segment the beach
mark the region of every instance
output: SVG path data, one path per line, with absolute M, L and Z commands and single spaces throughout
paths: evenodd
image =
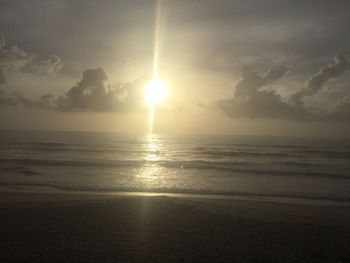
M 350 206 L 307 205 L 255 200 L 241 200 L 218 198 L 169 196 L 165 195 L 150 196 L 100 194 L 16 193 L 0 193 L 0 262 L 350 262 Z
M 0 0 L 0 263 L 120 263 L 150 262 L 317 263 L 350 263 L 350 28 L 350 1 L 233 0 L 207 1 L 166 0 L 134 1 Z

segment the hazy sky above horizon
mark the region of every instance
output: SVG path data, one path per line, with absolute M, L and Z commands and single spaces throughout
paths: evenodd
M 154 131 L 169 133 L 195 133 L 342 136 L 350 134 L 350 2 L 346 0 L 321 1 L 303 0 L 220 0 L 216 1 L 208 0 L 124 0 L 78 1 L 58 0 L 0 0 L 0 128 L 137 132 L 147 132 L 149 128 L 149 111 L 144 99 L 144 87 L 152 77 L 157 7 L 161 6 L 159 73 L 162 80 L 168 87 L 168 98 L 157 106 L 154 118 Z

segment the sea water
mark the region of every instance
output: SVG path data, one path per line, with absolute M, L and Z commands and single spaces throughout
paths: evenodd
M 290 137 L 246 136 L 166 135 L 153 134 L 145 135 L 134 135 L 111 133 L 60 132 L 26 131 L 0 131 L 0 186 L 4 189 L 32 189 L 50 191 L 93 192 L 140 192 L 198 194 L 240 196 L 270 198 L 298 198 L 316 200 L 350 201 L 350 139 L 331 139 Z

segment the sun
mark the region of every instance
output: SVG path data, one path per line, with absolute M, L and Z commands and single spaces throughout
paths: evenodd
M 150 107 L 154 107 L 157 103 L 161 102 L 166 98 L 167 94 L 167 89 L 165 85 L 162 81 L 158 79 L 154 79 L 154 80 L 145 86 L 145 101 L 148 105 Z

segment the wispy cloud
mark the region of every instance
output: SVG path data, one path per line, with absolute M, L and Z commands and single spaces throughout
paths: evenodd
M 29 73 L 42 74 L 49 75 L 53 76 L 59 73 L 63 66 L 63 61 L 59 57 L 55 55 L 51 55 L 49 59 L 41 59 L 36 55 L 32 53 L 27 52 L 15 45 L 6 48 L 5 43 L 5 38 L 2 32 L 0 30 L 0 84 L 6 83 L 6 74 L 15 72 L 16 73 L 24 72 Z

